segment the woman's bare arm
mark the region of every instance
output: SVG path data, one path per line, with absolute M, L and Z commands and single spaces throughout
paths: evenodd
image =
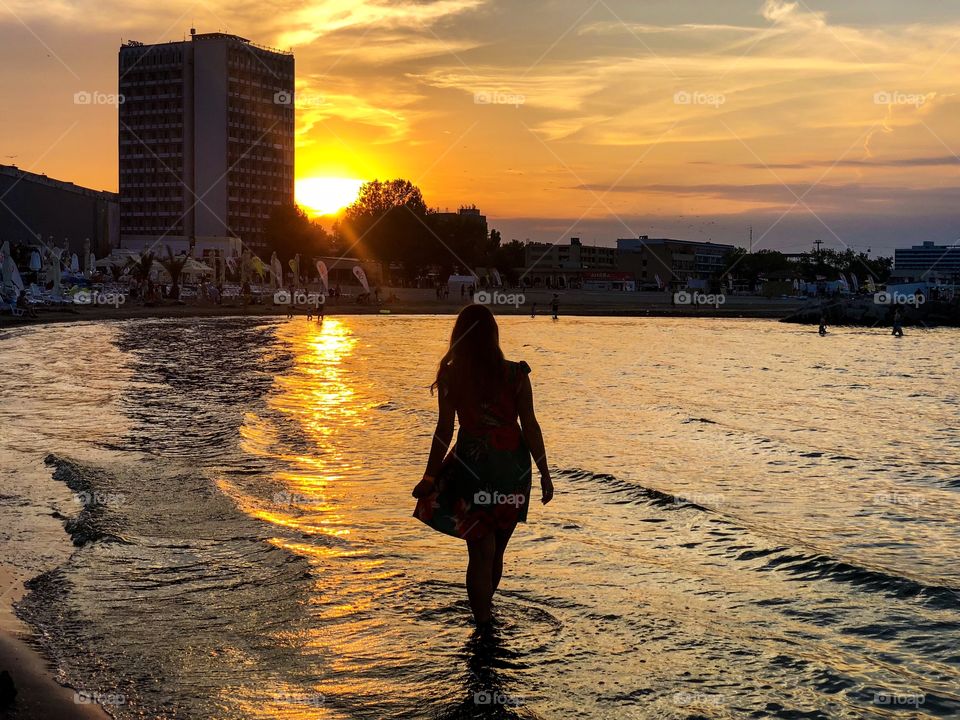
M 438 418 L 425 473 L 423 478 L 413 491 L 415 497 L 428 494 L 432 491 L 435 478 L 448 451 L 453 436 L 455 413 L 455 408 L 448 394 L 441 389 L 438 392 Z
M 541 429 L 536 417 L 534 407 L 532 385 L 528 376 L 524 375 L 522 380 L 518 402 L 518 412 L 524 438 L 541 476 L 542 503 L 546 504 L 553 498 L 553 488 Z

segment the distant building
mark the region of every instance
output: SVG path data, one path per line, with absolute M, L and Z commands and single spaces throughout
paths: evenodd
M 191 29 L 191 40 L 151 45 L 130 41 L 119 50 L 119 148 L 120 228 L 123 246 L 135 250 L 150 246 L 217 251 L 238 246 L 237 238 L 258 253 L 265 248 L 264 225 L 276 206 L 294 203 L 294 55 L 261 47 L 241 37 L 220 33 L 197 34 Z
M 953 280 L 960 279 L 960 243 L 948 246 L 938 245 L 931 241 L 927 241 L 909 248 L 894 249 L 894 265 L 891 275 L 891 280 L 904 281 L 908 280 L 917 281 Z
M 524 283 L 533 287 L 542 287 L 558 289 L 582 288 L 589 283 L 599 283 L 622 282 L 633 279 L 620 275 L 615 278 L 610 273 L 617 273 L 617 249 L 612 247 L 583 245 L 579 238 L 571 238 L 570 243 L 565 245 L 528 242 L 525 247 L 525 267 L 522 274 Z
M 701 284 L 711 277 L 723 273 L 726 269 L 725 256 L 734 250 L 734 246 L 709 242 L 690 241 L 642 236 L 638 238 L 617 239 L 617 270 L 630 273 L 636 277 L 641 289 L 659 287 L 686 287 L 690 281 L 694 281 L 691 286 Z
M 90 251 L 103 258 L 119 243 L 119 206 L 117 193 L 94 190 L 19 169 L 15 166 L 0 165 L 0 241 L 10 241 L 11 245 L 53 245 L 62 248 L 66 245 L 68 252 L 77 254 L 84 266 Z

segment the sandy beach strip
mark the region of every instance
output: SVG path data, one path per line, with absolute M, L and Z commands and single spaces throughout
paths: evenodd
M 781 319 L 794 313 L 805 304 L 803 299 L 772 299 L 748 296 L 728 296 L 722 305 L 706 307 L 674 305 L 666 293 L 642 293 L 567 291 L 559 293 L 559 311 L 561 316 L 660 317 L 712 317 Z M 287 306 L 273 304 L 272 298 L 266 297 L 263 304 L 245 304 L 236 300 L 217 305 L 197 301 L 183 302 L 168 301 L 150 306 L 132 300 L 117 307 L 82 305 L 39 308 L 35 318 L 0 315 L 0 328 L 46 323 L 147 318 L 180 318 L 241 316 L 260 317 L 287 317 Z M 391 289 L 384 290 L 384 297 L 395 295 L 396 299 L 380 303 L 359 304 L 349 297 L 327 302 L 323 311 L 329 316 L 363 314 L 432 315 L 454 315 L 469 302 L 469 298 L 451 297 L 438 300 L 431 289 Z M 492 308 L 497 315 L 549 316 L 553 292 L 540 290 L 523 293 L 517 291 L 498 291 L 490 295 Z M 306 307 L 295 308 L 295 315 L 307 315 Z
M 75 689 L 62 686 L 55 679 L 55 669 L 37 648 L 36 637 L 30 628 L 15 615 L 14 606 L 26 593 L 25 582 L 64 563 L 75 549 L 56 512 L 56 507 L 67 508 L 71 502 L 70 490 L 52 478 L 46 468 L 31 472 L 25 469 L 22 473 L 0 475 L 0 555 L 4 560 L 0 565 L 0 672 L 9 672 L 17 693 L 12 704 L 4 706 L 0 700 L 0 717 L 15 720 L 109 720 L 109 715 L 99 706 L 78 701 Z

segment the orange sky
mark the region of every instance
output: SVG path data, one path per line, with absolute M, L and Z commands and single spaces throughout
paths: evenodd
M 263 4 L 75 0 L 71 3 L 0 0 L 0 54 L 4 111 L 0 118 L 0 161 L 94 187 L 116 190 L 116 118 L 112 107 L 74 105 L 75 91 L 116 92 L 116 54 L 122 38 L 153 42 L 181 39 L 188 30 L 233 32 L 263 44 L 295 50 L 298 76 L 298 177 L 409 178 L 421 186 L 429 204 L 443 208 L 476 203 L 505 236 L 554 241 L 577 235 L 598 243 L 646 233 L 744 243 L 751 225 L 759 247 L 805 248 L 819 236 L 831 247 L 879 248 L 927 239 L 955 241 L 960 137 L 956 80 L 960 75 L 960 11 L 938 2 L 787 2 L 783 0 L 678 1 L 458 0 L 367 2 L 289 0 Z

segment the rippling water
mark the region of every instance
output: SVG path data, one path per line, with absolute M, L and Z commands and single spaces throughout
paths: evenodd
M 508 358 L 528 360 L 558 494 L 515 533 L 496 609 L 501 628 L 491 648 L 474 643 L 463 586 L 464 548 L 411 519 L 410 489 L 422 472 L 435 418 L 428 383 L 453 321 L 449 317 L 329 317 L 324 324 L 257 320 L 152 321 L 48 326 L 6 336 L 0 354 L 9 381 L 0 389 L 0 468 L 35 483 L 61 481 L 88 503 L 58 505 L 78 549 L 66 564 L 36 579 L 21 607 L 73 686 L 127 698 L 109 710 L 119 718 L 538 718 L 915 717 L 960 715 L 960 467 L 958 330 L 917 331 L 898 341 L 879 331 L 839 331 L 823 339 L 803 327 L 766 322 L 686 319 L 504 318 L 501 331 Z M 0 517 L 15 511 L 17 498 L 0 495 Z

